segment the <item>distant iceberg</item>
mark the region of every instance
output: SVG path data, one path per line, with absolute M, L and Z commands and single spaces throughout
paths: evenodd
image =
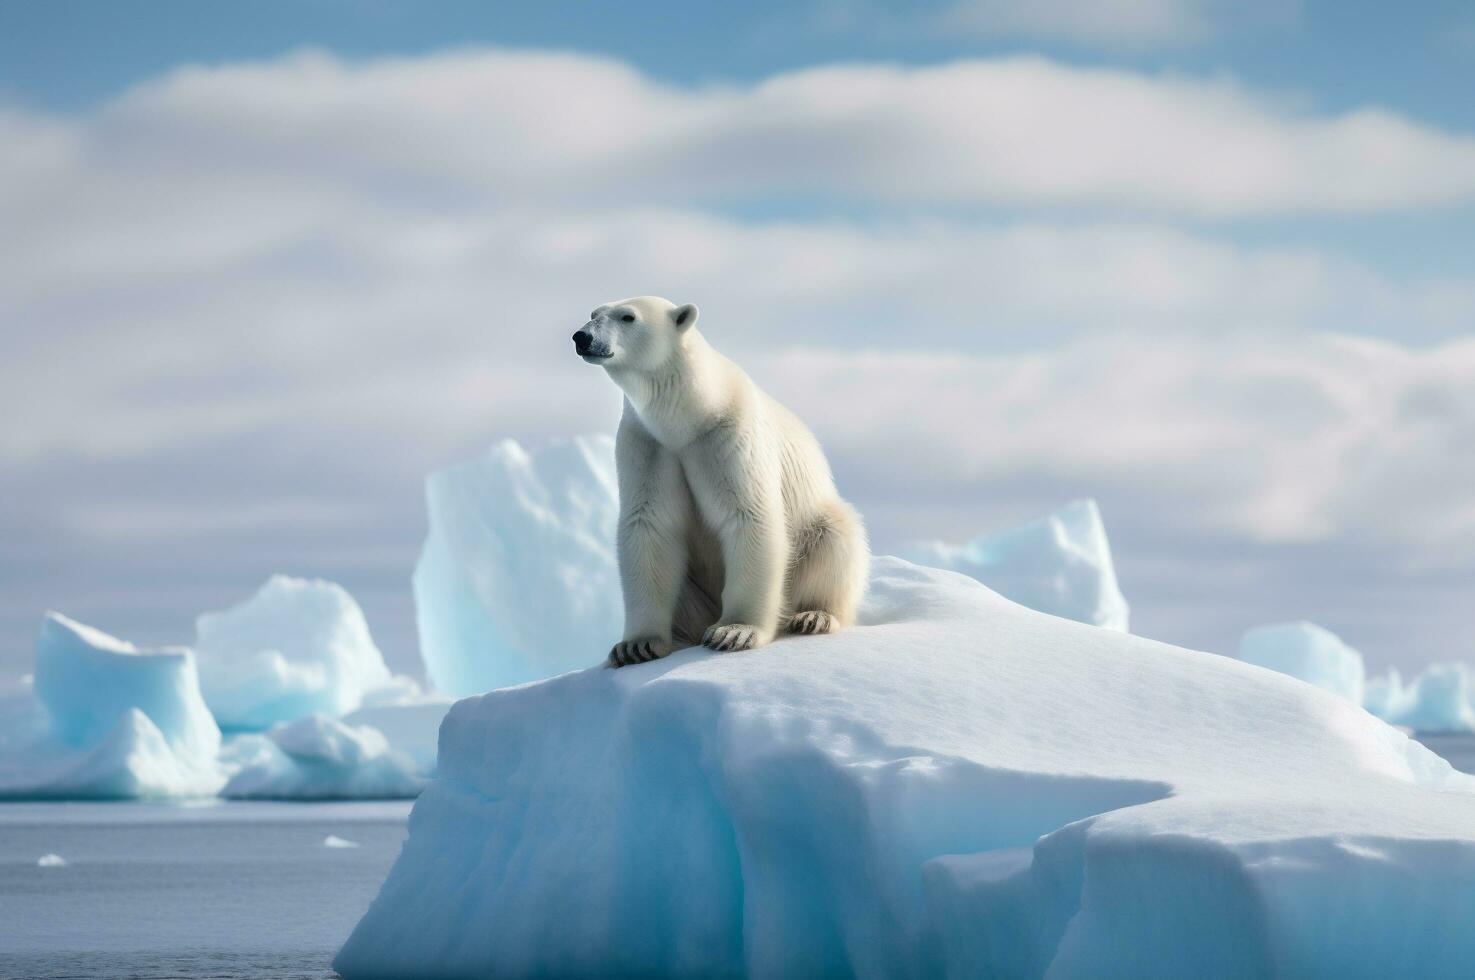
M 1246 631 L 1241 640 L 1237 659 L 1282 673 L 1339 695 L 1388 722 L 1421 733 L 1475 732 L 1475 678 L 1470 667 L 1460 662 L 1432 663 L 1407 684 L 1398 670 L 1391 668 L 1381 675 L 1367 678 L 1363 656 L 1331 631 L 1313 623 L 1303 621 L 1265 625 Z
M 960 546 L 934 541 L 917 542 L 901 550 L 900 556 L 919 564 L 961 572 L 1009 599 L 1042 612 L 1127 633 L 1130 609 L 1119 586 L 1105 529 L 1095 500 L 1076 500 L 1041 518 L 1010 529 L 981 535 Z
M 403 798 L 417 796 L 423 785 L 423 775 L 412 757 L 392 748 L 384 735 L 373 727 L 348 725 L 323 715 L 312 715 L 294 722 L 277 725 L 263 734 L 245 734 L 229 740 L 222 761 L 236 770 L 219 795 L 227 798 L 298 800 Z
M 1246 631 L 1240 641 L 1238 659 L 1292 676 L 1339 695 L 1356 704 L 1364 702 L 1365 670 L 1362 656 L 1334 633 L 1313 623 L 1300 621 L 1265 625 Z
M 440 772 L 414 806 L 408 839 L 385 884 L 333 964 L 348 979 L 412 975 L 541 976 L 1466 976 L 1475 954 L 1467 897 L 1475 893 L 1475 780 L 1343 697 L 1254 666 L 1029 611 L 959 574 L 878 558 L 860 625 L 834 636 L 784 638 L 760 650 L 725 655 L 697 649 L 618 671 L 596 667 L 459 701 L 442 726 Z
M 1428 665 L 1408 686 L 1402 685 L 1398 673 L 1392 672 L 1380 681 L 1375 691 L 1376 705 L 1369 703 L 1368 708 L 1391 722 L 1420 732 L 1433 733 L 1475 732 L 1475 679 L 1470 668 L 1463 663 L 1447 662 Z
M 25 694 L 12 695 L 12 705 L 3 715 L 21 730 L 10 730 L 0 742 L 0 797 L 86 799 L 210 795 L 224 782 L 215 766 L 221 734 L 202 698 L 193 653 L 185 648 L 142 649 L 54 612 L 46 614 L 37 641 L 33 700 L 26 704 Z
M 218 723 L 226 729 L 261 729 L 316 713 L 338 716 L 358 708 L 367 693 L 391 683 L 391 676 L 360 608 L 349 593 L 336 583 L 277 575 L 270 578 L 252 598 L 226 611 L 206 613 L 197 618 L 197 644 L 202 690 Z
M 37 641 L 34 680 L 0 692 L 0 799 L 117 799 L 212 796 L 293 799 L 396 798 L 414 796 L 435 767 L 437 728 L 450 699 L 424 693 L 411 678 L 390 675 L 353 598 L 333 583 L 276 576 L 249 602 L 228 611 L 199 618 L 203 655 L 184 647 L 143 649 L 53 612 L 45 617 Z M 229 721 L 225 743 L 211 707 Z
M 542 678 L 600 661 L 620 635 L 623 610 L 614 546 L 618 505 L 612 439 L 604 435 L 555 441 L 531 454 L 513 440 L 503 440 L 478 458 L 434 472 L 425 482 L 430 527 L 413 579 L 421 651 L 432 685 L 445 694 L 462 696 Z

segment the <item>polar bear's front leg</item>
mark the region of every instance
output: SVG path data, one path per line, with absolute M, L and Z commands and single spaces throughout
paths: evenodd
M 617 546 L 625 613 L 624 638 L 611 649 L 608 663 L 617 667 L 658 659 L 672 652 L 677 646 L 672 637 L 673 621 L 688 562 L 686 535 L 691 509 L 690 496 L 677 459 L 629 421 L 622 423 L 617 444 L 620 507 Z

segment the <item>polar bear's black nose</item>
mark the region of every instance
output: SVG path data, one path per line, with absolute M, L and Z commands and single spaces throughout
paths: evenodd
M 582 329 L 573 334 L 573 340 L 576 346 L 576 352 L 582 354 L 587 353 L 593 338 L 589 332 Z

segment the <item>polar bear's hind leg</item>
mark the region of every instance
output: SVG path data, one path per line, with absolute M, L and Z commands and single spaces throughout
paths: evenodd
M 790 609 L 794 610 L 786 625 L 787 632 L 801 634 L 833 633 L 853 623 L 863 593 L 868 572 L 868 549 L 863 526 L 857 514 L 847 503 L 836 500 L 796 536 L 790 582 Z

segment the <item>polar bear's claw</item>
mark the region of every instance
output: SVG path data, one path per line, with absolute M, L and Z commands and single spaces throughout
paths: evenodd
M 798 612 L 790 620 L 788 626 L 789 632 L 797 634 L 826 634 L 838 631 L 839 625 L 838 618 L 829 612 L 821 610 Z
M 660 659 L 670 653 L 672 648 L 671 644 L 658 638 L 644 638 L 632 640 L 622 641 L 613 646 L 606 663 L 614 667 L 628 666 Z
M 710 649 L 723 652 L 738 651 L 751 649 L 760 645 L 759 632 L 755 627 L 743 624 L 727 624 L 725 625 L 715 625 L 707 629 L 703 638 L 703 644 Z

